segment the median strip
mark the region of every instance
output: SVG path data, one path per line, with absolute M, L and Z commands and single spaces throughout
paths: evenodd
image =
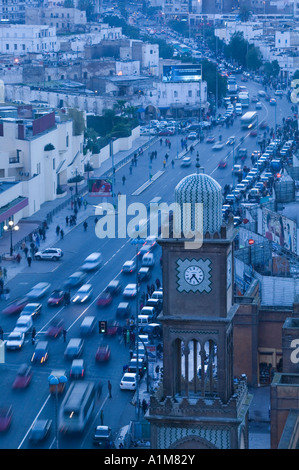
M 134 192 L 133 191 L 132 196 L 136 196 L 139 195 L 146 189 L 155 181 L 163 174 L 164 174 L 164 171 L 160 170 L 154 175 L 153 176 L 150 180 L 147 181 Z

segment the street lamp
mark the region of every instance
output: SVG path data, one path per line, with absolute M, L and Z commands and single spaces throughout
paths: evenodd
M 13 250 L 12 235 L 13 231 L 17 231 L 19 230 L 19 226 L 14 224 L 14 223 L 11 219 L 8 223 L 8 225 L 4 225 L 3 229 L 7 232 L 10 232 L 10 256 L 13 256 Z
M 56 446 L 57 450 L 59 448 L 58 437 L 58 389 L 59 385 L 65 384 L 67 382 L 67 378 L 64 374 L 59 377 L 52 375 L 51 374 L 48 378 L 49 385 L 53 387 L 55 387 L 55 418 L 56 438 Z

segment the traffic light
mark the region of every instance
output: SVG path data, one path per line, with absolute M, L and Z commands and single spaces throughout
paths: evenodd
M 107 321 L 99 321 L 99 332 L 100 334 L 104 334 L 107 333 Z

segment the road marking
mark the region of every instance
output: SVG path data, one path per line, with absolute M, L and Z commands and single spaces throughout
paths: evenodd
M 20 449 L 29 433 L 32 427 L 40 415 L 46 405 L 48 401 L 51 396 L 50 394 L 49 394 L 45 401 L 40 410 L 36 416 L 34 420 L 26 433 L 24 437 L 19 445 L 17 449 Z

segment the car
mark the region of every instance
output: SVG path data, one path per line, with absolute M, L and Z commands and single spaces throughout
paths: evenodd
M 236 189 L 242 193 L 246 193 L 245 192 L 247 188 L 247 187 L 244 183 L 240 183 L 236 185 Z
M 50 434 L 52 425 L 52 420 L 50 419 L 38 419 L 36 420 L 35 420 L 32 426 L 30 431 L 29 438 L 30 443 L 35 444 L 36 444 L 43 441 L 47 439 L 47 438 Z
M 259 128 L 262 129 L 266 129 L 268 125 L 267 122 L 263 121 L 259 124 Z
M 20 316 L 30 316 L 33 318 L 41 314 L 42 308 L 42 304 L 38 303 L 28 303 L 21 312 Z
M 129 317 L 131 313 L 131 307 L 129 303 L 127 302 L 120 302 L 117 308 L 116 313 L 116 318 L 122 319 L 129 318 Z
M 152 274 L 150 268 L 148 267 L 141 267 L 138 272 L 138 278 L 139 282 L 144 282 L 149 280 L 150 279 Z
M 35 259 L 38 260 L 49 260 L 56 261 L 60 260 L 63 256 L 64 253 L 63 252 L 60 248 L 49 248 L 44 250 L 36 252 L 35 255 Z
M 64 357 L 67 359 L 73 359 L 77 358 L 82 354 L 84 345 L 84 340 L 81 338 L 71 338 L 69 341 L 64 353 Z
M 190 132 L 187 137 L 187 139 L 192 140 L 196 140 L 198 137 L 196 132 Z
M 167 129 L 161 129 L 163 130 L 159 131 L 158 135 L 161 136 L 170 136 L 175 134 L 176 133 L 172 130 L 165 128 Z
M 213 145 L 212 150 L 217 151 L 222 150 L 225 144 L 224 143 L 224 142 L 219 141 Z
M 95 253 L 91 253 L 85 260 L 81 268 L 84 271 L 93 271 L 100 268 L 102 261 L 102 254 L 98 252 L 93 252 Z
M 41 282 L 37 284 L 28 292 L 26 296 L 30 299 L 38 299 L 43 297 L 49 290 L 52 284 L 44 282 Z
M 163 333 L 162 326 L 158 323 L 149 323 L 149 324 L 142 326 L 139 329 L 139 333 L 142 334 L 147 334 L 150 339 L 161 339 L 163 335 Z
M 6 308 L 2 310 L 2 313 L 5 314 L 13 314 L 20 313 L 29 302 L 29 298 L 27 297 L 23 297 L 21 298 L 17 298 L 11 301 Z
M 273 106 L 276 106 L 277 103 L 275 98 L 271 98 L 269 101 L 269 104 Z
M 147 253 L 153 249 L 157 246 L 157 238 L 154 236 L 148 236 L 138 252 L 138 255 L 143 255 Z
M 31 361 L 31 362 L 35 363 L 39 363 L 42 364 L 46 362 L 48 358 L 49 354 L 48 353 L 48 342 L 46 341 L 38 341 L 35 347 L 35 350 L 32 356 Z
M 125 288 L 123 292 L 123 297 L 128 298 L 135 298 L 137 294 L 137 288 L 136 284 L 128 284 Z
M 105 307 L 111 304 L 111 303 L 113 299 L 112 295 L 108 292 L 104 291 L 99 295 L 97 299 L 96 304 L 99 307 Z
M 72 299 L 72 303 L 83 303 L 89 300 L 91 297 L 93 290 L 93 286 L 90 284 L 83 284 L 78 290 L 76 294 L 74 295 Z
M 259 90 L 258 92 L 258 96 L 261 97 L 265 97 L 266 96 L 266 92 L 263 90 Z
M 47 301 L 48 306 L 59 306 L 64 303 L 65 296 L 65 292 L 62 290 L 57 289 L 53 291 Z
M 227 161 L 225 160 L 220 160 L 218 164 L 218 168 L 219 168 L 223 169 L 227 167 Z
M 232 172 L 234 175 L 238 175 L 242 173 L 242 171 L 243 173 L 242 166 L 237 164 L 238 165 L 234 165 L 232 171 Z
M 251 130 L 249 135 L 252 136 L 256 137 L 257 135 L 257 130 L 255 129 L 253 129 Z
M 109 360 L 110 358 L 111 350 L 110 352 L 110 347 L 106 344 L 101 344 L 97 349 L 95 356 L 95 360 L 98 362 L 105 362 Z
M 282 96 L 283 94 L 283 90 L 277 89 L 274 94 L 277 96 Z
M 63 320 L 58 318 L 53 318 L 55 319 L 52 319 L 46 332 L 46 336 L 48 337 L 57 338 L 62 332 L 64 328 L 64 322 Z
M 183 167 L 189 167 L 191 164 L 191 157 L 184 157 L 181 162 L 180 166 Z
M 211 135 L 207 137 L 206 142 L 207 143 L 214 143 L 215 141 L 215 137 Z
M 114 296 L 118 295 L 121 291 L 122 288 L 121 283 L 119 280 L 112 280 L 108 285 L 105 290 L 105 291 L 110 293 L 113 297 Z
M 136 269 L 136 264 L 134 260 L 131 260 L 127 261 L 123 264 L 122 271 L 124 273 L 131 273 L 135 271 Z
M 257 96 L 253 96 L 251 99 L 252 104 L 253 103 L 257 103 L 258 101 L 258 100 Z
M 26 365 L 28 364 L 22 364 L 19 368 L 17 372 L 17 374 L 13 383 L 12 386 L 13 389 L 22 389 L 27 387 L 31 381 L 33 375 L 32 368 L 33 367 Z
M 0 432 L 3 432 L 8 430 L 11 424 L 13 413 L 12 407 L 11 405 L 9 406 L 0 406 Z
M 85 374 L 84 360 L 82 359 L 74 359 L 72 362 L 70 370 L 69 375 L 71 379 L 83 379 Z
M 264 97 L 266 101 L 270 101 L 271 98 L 270 95 L 266 94 Z
M 19 331 L 12 331 L 8 336 L 7 340 L 5 342 L 5 346 L 7 350 L 19 350 L 21 349 L 23 345 L 25 340 L 25 334 Z
M 24 335 L 28 334 L 32 330 L 33 326 L 33 321 L 31 317 L 32 316 L 23 316 L 21 315 L 18 319 L 15 326 L 14 331 L 24 333 Z
M 257 101 L 256 103 L 256 107 L 257 111 L 258 109 L 262 109 L 262 103 L 259 101 Z
M 103 449 L 111 449 L 112 445 L 112 432 L 111 428 L 107 426 L 102 425 L 100 426 L 96 426 L 93 438 L 93 445 Z
M 234 144 L 236 140 L 235 136 L 231 136 L 231 138 L 230 136 L 226 143 L 228 145 L 232 145 Z
M 119 322 L 118 321 L 114 321 L 114 322 L 107 325 L 107 332 L 104 334 L 107 336 L 114 336 L 117 332 L 119 326 Z
M 120 382 L 120 389 L 123 390 L 136 390 L 137 376 L 137 374 L 135 373 L 125 373 L 122 378 Z
M 65 281 L 64 286 L 67 289 L 75 288 L 76 287 L 81 286 L 84 282 L 87 276 L 88 275 L 84 272 L 82 271 L 78 271 L 69 276 L 69 278 Z

